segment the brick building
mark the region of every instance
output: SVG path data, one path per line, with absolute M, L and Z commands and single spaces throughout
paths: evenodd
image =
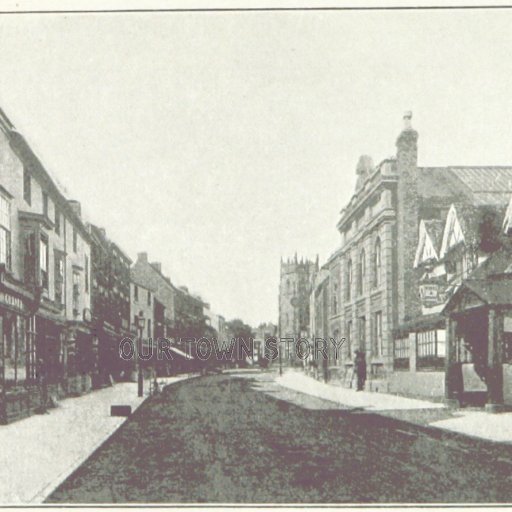
M 109 376 L 119 379 L 126 365 L 119 357 L 119 348 L 122 338 L 132 336 L 130 321 L 130 268 L 132 261 L 116 244 L 107 237 L 105 229 L 89 223 L 88 227 L 91 237 L 91 300 L 92 320 L 98 340 L 98 386 L 109 383 Z

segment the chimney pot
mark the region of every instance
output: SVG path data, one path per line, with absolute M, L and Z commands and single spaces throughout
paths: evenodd
M 411 122 L 412 118 L 412 111 L 406 111 L 404 114 L 403 118 L 404 124 L 404 129 L 406 129 L 407 130 L 412 128 Z

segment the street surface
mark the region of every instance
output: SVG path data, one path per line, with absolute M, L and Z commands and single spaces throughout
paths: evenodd
M 159 395 L 145 402 L 127 422 L 50 496 L 47 503 L 184 503 L 188 502 L 269 503 L 484 502 L 512 502 L 512 446 L 479 440 L 433 429 L 427 429 L 393 419 L 339 406 L 274 384 L 270 374 L 242 372 L 197 378 L 170 385 Z

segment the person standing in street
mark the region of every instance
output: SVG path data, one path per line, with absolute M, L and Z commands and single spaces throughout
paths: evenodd
M 355 372 L 357 377 L 357 391 L 363 391 L 366 379 L 366 367 L 365 352 L 358 350 L 356 350 L 356 354 L 355 358 L 354 363 Z

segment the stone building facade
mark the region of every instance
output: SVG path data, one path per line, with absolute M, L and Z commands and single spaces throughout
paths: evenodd
M 338 254 L 341 269 L 340 302 L 340 321 L 345 338 L 342 374 L 350 373 L 352 354 L 355 348 L 365 351 L 368 367 L 367 389 L 423 394 L 442 382 L 443 374 L 426 373 L 434 369 L 425 367 L 425 372 L 412 376 L 406 374 L 401 366 L 410 343 L 408 336 L 416 321 L 422 322 L 424 307 L 420 293 L 426 289 L 421 282 L 422 275 L 415 267 L 420 238 L 425 239 L 425 233 L 439 241 L 439 226 L 444 224 L 451 206 L 460 203 L 461 215 L 464 208 L 498 207 L 506 205 L 512 175 L 509 167 L 418 167 L 418 135 L 411 125 L 411 115 L 409 111 L 404 117 L 404 127 L 396 142 L 396 157 L 385 160 L 375 167 L 368 156 L 361 157 L 356 170 L 358 177 L 355 193 L 342 212 L 337 226 L 341 236 L 341 246 Z M 421 345 L 430 343 L 428 336 L 421 334 Z M 452 258 L 452 250 L 446 252 L 448 259 Z M 432 327 L 433 332 L 437 329 L 437 324 Z M 415 337 L 414 351 L 418 341 Z
M 138 254 L 137 259 L 133 265 L 131 271 L 132 280 L 137 283 L 153 291 L 154 295 L 164 308 L 164 328 L 165 336 L 169 338 L 172 334 L 172 330 L 175 322 L 175 288 L 172 284 L 170 279 L 162 273 L 161 263 L 157 262 L 149 263 L 147 252 L 142 252 Z
M 0 314 L 1 366 L 0 377 L 2 389 L 2 421 L 8 421 L 12 418 L 29 413 L 38 405 L 33 390 L 42 385 L 54 394 L 79 393 L 91 389 L 91 376 L 97 372 L 96 339 L 91 321 L 90 236 L 81 218 L 80 203 L 67 199 L 25 139 L 16 129 L 4 112 L 0 110 Z

